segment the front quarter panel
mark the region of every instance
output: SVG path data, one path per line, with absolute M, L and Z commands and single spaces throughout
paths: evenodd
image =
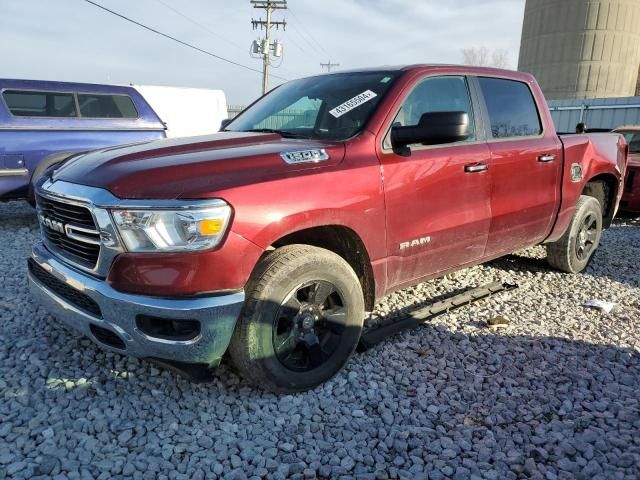
M 233 188 L 219 192 L 219 196 L 231 204 L 236 212 L 232 230 L 263 248 L 267 248 L 283 236 L 300 230 L 317 226 L 340 225 L 348 227 L 359 233 L 367 246 L 372 259 L 384 256 L 384 208 L 379 164 L 375 155 L 371 155 L 373 136 L 365 133 L 345 146 L 347 151 L 343 162 L 330 168 L 309 169 L 292 176 L 277 178 L 259 183 Z
M 115 262 L 109 275 L 109 281 L 116 290 L 154 295 L 169 291 L 176 295 L 191 295 L 199 293 L 243 288 L 262 254 L 279 239 L 291 233 L 313 227 L 338 225 L 350 228 L 360 236 L 372 261 L 383 258 L 385 254 L 384 205 L 379 164 L 375 156 L 371 155 L 373 136 L 365 133 L 345 146 L 349 151 L 341 162 L 342 155 L 337 148 L 333 149 L 336 162 L 329 165 L 301 169 L 299 165 L 292 165 L 285 172 L 271 176 L 263 176 L 260 181 L 239 184 L 212 192 L 212 196 L 223 199 L 231 205 L 234 213 L 230 231 L 224 243 L 213 251 L 194 254 L 121 254 Z M 384 286 L 383 273 L 375 279 Z

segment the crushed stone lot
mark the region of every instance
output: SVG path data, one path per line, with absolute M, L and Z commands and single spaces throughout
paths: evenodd
M 604 234 L 601 247 L 585 274 L 565 275 L 548 269 L 538 247 L 385 297 L 368 320 L 369 325 L 398 316 L 406 309 L 452 291 L 499 280 L 517 282 L 520 288 L 436 318 L 419 330 L 399 334 L 366 353 L 355 355 L 338 377 L 311 392 L 281 397 L 249 387 L 223 363 L 211 383 L 196 384 L 152 364 L 104 351 L 60 325 L 29 298 L 25 260 L 39 233 L 34 213 L 26 203 L 0 203 L 0 478 L 109 478 L 230 479 L 259 478 L 449 478 L 640 479 L 640 219 L 622 218 Z M 592 298 L 617 303 L 610 315 L 581 305 Z M 487 329 L 487 321 L 499 315 L 511 321 L 507 327 Z

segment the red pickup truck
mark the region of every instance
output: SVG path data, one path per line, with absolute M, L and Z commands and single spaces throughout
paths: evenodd
M 32 293 L 54 316 L 110 350 L 180 365 L 217 366 L 226 351 L 241 374 L 263 387 L 284 393 L 315 387 L 339 371 L 357 346 L 366 310 L 372 310 L 377 299 L 393 291 L 537 244 L 546 243 L 551 266 L 574 274 L 584 269 L 598 245 L 602 229 L 610 224 L 619 205 L 628 149 L 621 134 L 557 135 L 537 81 L 529 74 L 471 67 L 418 65 L 334 73 L 296 80 L 280 86 L 252 104 L 217 135 L 184 139 L 170 139 L 101 150 L 75 156 L 43 177 L 37 187 L 37 210 L 43 236 L 28 263 Z

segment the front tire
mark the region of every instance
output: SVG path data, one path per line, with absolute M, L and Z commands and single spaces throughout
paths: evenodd
M 288 245 L 271 252 L 257 266 L 247 286 L 245 306 L 236 326 L 229 350 L 233 362 L 241 374 L 255 384 L 271 391 L 289 393 L 311 389 L 333 377 L 349 359 L 359 340 L 364 318 L 364 302 L 362 289 L 356 273 L 344 259 L 328 250 L 305 245 Z
M 594 197 L 582 195 L 578 202 L 574 216 L 569 227 L 563 236 L 556 242 L 547 244 L 547 261 L 553 268 L 569 273 L 579 273 L 588 265 L 600 243 L 603 225 L 602 210 L 600 202 Z

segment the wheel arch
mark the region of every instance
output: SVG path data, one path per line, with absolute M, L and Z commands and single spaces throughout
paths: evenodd
M 590 196 L 599 200 L 603 209 L 603 224 L 604 228 L 609 228 L 613 220 L 616 210 L 616 202 L 618 195 L 619 182 L 615 175 L 608 173 L 603 173 L 592 177 L 588 179 L 583 188 L 582 195 Z
M 360 281 L 365 302 L 365 307 L 368 311 L 373 310 L 376 297 L 376 288 L 375 279 L 370 257 L 366 247 L 360 236 L 352 229 L 343 225 L 323 225 L 303 229 L 286 234 L 273 242 L 268 250 L 276 249 L 290 244 L 304 244 L 326 249 L 340 256 L 353 268 Z

